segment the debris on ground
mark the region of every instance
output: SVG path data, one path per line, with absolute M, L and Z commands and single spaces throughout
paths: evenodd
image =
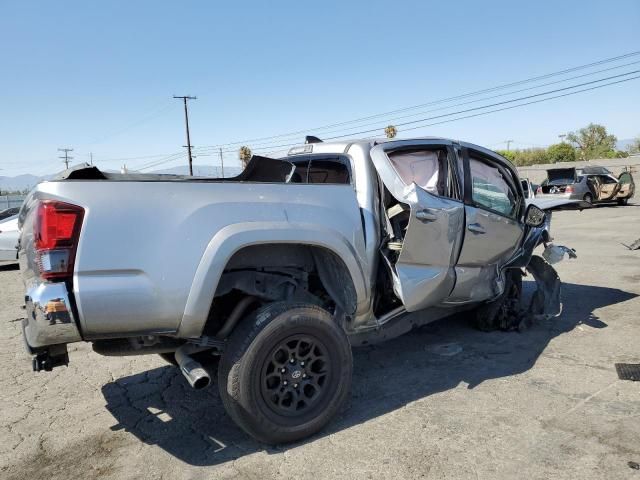
M 564 259 L 565 253 L 569 258 L 573 259 L 577 258 L 576 250 L 562 245 L 555 245 L 551 243 L 546 245 L 546 247 L 542 255 L 547 262 L 552 265 L 561 261 Z
M 640 238 L 638 239 L 629 245 L 627 245 L 623 243 L 622 245 L 626 247 L 630 250 L 636 250 L 640 249 Z

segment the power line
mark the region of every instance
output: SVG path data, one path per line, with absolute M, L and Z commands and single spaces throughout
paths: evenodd
M 62 159 L 65 164 L 65 169 L 69 169 L 69 160 L 73 159 L 73 157 L 69 156 L 68 153 L 73 151 L 73 149 L 67 148 L 58 148 L 58 151 L 64 152 L 64 156 L 59 156 L 58 158 Z
M 169 155 L 166 157 L 147 164 L 143 164 L 143 165 L 136 168 L 138 170 L 144 170 L 168 163 L 186 157 L 186 152 L 177 152 L 177 153 Z
M 404 126 L 424 121 L 478 110 L 506 104 L 559 92 L 597 83 L 612 79 L 634 74 L 640 72 L 640 70 L 630 71 L 622 74 L 611 76 L 562 88 L 508 100 L 487 105 L 472 108 L 450 113 L 420 119 L 399 123 L 395 125 L 396 127 L 400 126 Z M 364 134 L 374 132 L 380 129 L 370 129 L 352 133 L 325 138 L 328 140 L 347 137 L 347 136 Z
M 198 98 L 194 96 L 175 96 L 174 94 L 173 99 L 182 99 L 184 104 L 184 108 L 186 131 L 186 135 L 187 143 L 186 147 L 188 152 L 189 166 L 189 175 L 193 177 L 192 152 L 192 147 L 190 139 L 189 125 L 188 114 L 187 100 L 194 100 Z
M 608 86 L 623 83 L 640 78 L 640 75 L 637 76 L 587 88 L 580 90 L 537 100 L 507 107 L 505 107 L 488 111 L 447 120 L 411 127 L 403 130 L 413 130 L 430 126 L 432 126 L 480 116 L 530 105 L 544 102 L 550 100 L 561 98 L 588 91 L 594 90 Z
M 563 79 L 509 92 L 486 97 L 427 110 L 424 110 L 406 115 L 388 118 L 382 121 L 371 122 L 348 128 L 360 128 L 368 126 L 390 123 L 396 120 L 414 117 L 418 115 L 422 115 L 426 113 L 444 110 L 456 107 L 480 102 L 488 100 L 507 96 L 526 91 L 534 90 L 542 87 L 566 82 L 570 80 L 591 76 L 595 74 L 613 70 L 626 66 L 640 64 L 640 60 L 622 65 L 596 71 Z M 252 144 L 252 148 L 263 147 L 269 147 L 273 142 Z M 324 134 L 339 133 L 345 130 L 343 129 L 326 131 Z M 214 147 L 197 147 L 203 151 L 208 151 Z M 227 149 L 226 152 L 237 151 L 235 150 Z
M 623 83 L 640 78 L 640 75 L 586 88 L 523 103 L 463 116 L 431 123 L 423 124 L 403 129 L 404 131 L 408 131 L 417 129 L 485 115 L 539 103 L 601 88 L 612 85 Z M 414 123 L 421 122 L 453 115 L 458 115 L 472 111 L 524 100 L 540 96 L 567 90 L 627 75 L 640 72 L 640 70 L 627 73 L 567 87 L 511 100 L 459 111 L 437 116 L 422 119 L 406 123 Z M 299 142 L 296 142 L 255 149 L 254 151 L 274 151 L 280 148 L 284 148 L 299 145 Z M 326 139 L 329 140 L 378 131 L 378 129 L 369 130 L 333 137 Z M 145 168 L 151 168 L 170 161 L 175 160 L 175 158 L 169 158 L 165 160 L 157 162 Z
M 167 153 L 163 153 L 159 154 L 147 155 L 140 156 L 126 157 L 110 158 L 95 160 L 101 162 L 116 162 L 132 160 L 140 160 L 145 159 L 165 157 L 171 154 Z M 178 153 L 183 153 L 181 152 L 175 152 Z
M 499 105 L 515 102 L 546 95 L 587 85 L 604 81 L 611 79 L 628 75 L 640 72 L 640 70 L 630 71 L 622 74 L 611 76 L 558 89 L 543 92 L 527 96 L 520 97 L 513 99 L 472 108 L 419 119 L 395 124 L 395 127 L 409 125 L 415 123 L 433 119 L 441 118 L 462 113 L 488 108 Z M 342 134 L 323 138 L 329 140 L 343 138 L 350 136 L 355 136 L 368 133 L 373 133 L 378 131 L 387 123 L 386 122 L 376 122 L 380 125 L 375 128 Z M 254 148 L 254 150 L 261 150 L 293 145 L 298 145 L 299 141 L 295 143 L 284 145 L 275 145 L 271 144 L 262 148 Z M 473 102 L 464 102 L 468 104 Z
M 428 106 L 452 101 L 504 89 L 561 75 L 624 59 L 634 56 L 640 55 L 640 51 L 635 51 L 629 53 L 554 72 L 488 88 L 433 101 L 375 114 L 355 119 L 313 128 L 309 128 L 287 133 L 232 142 L 200 147 L 216 149 L 222 147 L 251 143 L 302 134 L 368 120 L 375 118 L 394 114 Z
M 512 86 L 551 77 L 633 56 L 640 54 L 640 51 L 637 51 L 587 64 L 520 81 L 498 86 L 419 105 L 394 110 L 386 113 L 373 115 L 354 120 L 312 129 L 311 131 L 332 126 L 352 123 L 394 112 L 404 111 L 427 105 L 447 102 L 457 98 L 469 97 L 484 92 L 493 91 Z M 563 82 L 635 64 L 640 62 L 631 62 L 625 64 L 612 67 L 530 87 L 506 93 L 431 110 L 432 111 L 455 107 L 455 106 L 484 101 L 489 99 L 513 94 L 518 92 L 540 88 L 544 86 Z M 489 108 L 501 104 L 519 101 L 536 96 L 545 95 L 563 90 L 559 89 L 540 93 L 536 95 L 524 97 L 482 106 L 471 109 L 453 112 L 440 116 L 424 118 L 400 124 L 405 125 L 430 119 L 455 115 L 473 110 Z M 151 168 L 177 159 L 180 153 L 175 153 L 137 168 L 142 169 Z M 283 144 L 265 143 L 264 147 L 254 148 L 254 151 L 262 151 L 297 145 L 301 142 L 297 142 Z M 300 131 L 266 137 L 260 139 L 278 138 L 301 133 L 309 133 L 310 130 L 300 130 Z M 362 131 L 326 138 L 327 140 L 362 134 Z M 211 150 L 217 146 L 192 147 L 196 151 L 203 152 Z M 251 140 L 244 140 L 220 145 L 231 145 L 251 142 Z M 569 86 L 564 89 L 572 89 L 592 82 Z M 225 149 L 222 153 L 235 153 L 237 149 Z M 616 76 L 594 80 L 594 83 L 607 80 Z M 405 118 L 427 112 L 419 112 L 404 116 Z M 378 128 L 364 131 L 367 133 L 376 132 Z M 162 154 L 146 157 L 151 158 L 159 157 Z M 635 72 L 628 72 L 620 76 L 628 75 Z M 142 157 L 127 157 L 131 159 L 144 158 Z M 220 146 L 216 150 L 220 151 Z
M 106 140 L 122 134 L 134 128 L 160 116 L 170 109 L 173 106 L 171 101 L 164 101 L 147 111 L 150 113 L 144 115 L 139 119 L 109 134 L 102 136 L 86 145 L 93 145 L 104 142 Z
M 516 105 L 492 110 L 432 123 L 420 125 L 403 129 L 403 131 L 414 130 L 420 128 L 437 125 L 480 116 L 487 114 L 503 111 L 550 100 L 570 96 L 576 94 L 601 88 L 611 85 L 618 84 L 640 78 L 640 76 L 633 77 L 612 82 L 563 94 L 537 100 Z M 494 104 L 481 107 L 454 112 L 446 115 L 442 115 L 418 120 L 415 122 L 420 122 L 443 117 L 443 116 L 454 115 L 480 109 L 481 108 L 488 108 L 505 103 L 507 102 L 499 102 Z M 299 145 L 301 143 L 292 143 L 279 145 L 268 148 L 255 149 L 254 151 L 258 151 L 271 150 Z M 327 138 L 329 140 L 378 131 L 380 129 L 373 129 L 366 131 L 352 133 L 345 135 Z M 520 101 L 534 96 L 529 96 L 509 101 Z M 567 89 L 561 89 L 539 94 L 541 95 L 551 93 Z M 569 88 L 574 88 L 581 85 L 577 85 Z M 619 77 L 614 75 L 612 78 Z

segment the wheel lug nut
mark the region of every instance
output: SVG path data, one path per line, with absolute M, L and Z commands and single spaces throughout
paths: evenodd
M 302 376 L 302 378 L 307 378 L 307 376 L 305 372 Z
M 297 383 L 293 385 L 295 387 L 293 388 L 298 388 L 298 384 Z
M 281 371 L 281 373 L 286 373 L 286 369 L 284 368 L 282 368 Z
M 303 361 L 299 363 L 301 364 L 299 365 L 304 366 L 305 364 L 305 362 Z
M 283 381 L 283 385 L 286 385 L 284 386 L 288 385 L 288 383 L 285 379 L 285 381 Z
M 293 358 L 291 358 L 290 361 L 290 363 L 293 363 L 291 364 L 295 363 L 295 359 Z

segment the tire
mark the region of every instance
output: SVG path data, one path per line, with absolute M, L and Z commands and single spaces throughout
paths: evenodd
M 622 199 L 617 199 L 617 202 L 619 206 L 624 206 L 628 205 L 628 198 L 620 198 Z
M 591 194 L 589 193 L 585 193 L 583 200 L 590 204 L 593 204 L 593 198 Z
M 520 305 L 522 290 L 522 271 L 519 269 L 509 269 L 505 275 L 505 288 L 503 293 L 498 299 L 480 306 L 475 311 L 474 326 L 483 331 L 508 330 L 513 330 L 519 328 L 521 320 L 520 309 Z
M 258 309 L 236 327 L 230 336 L 218 370 L 218 380 L 221 398 L 227 412 L 237 425 L 258 441 L 272 445 L 295 441 L 309 436 L 323 428 L 342 408 L 348 397 L 351 385 L 353 365 L 351 347 L 345 333 L 328 312 L 316 306 L 289 302 L 277 302 Z

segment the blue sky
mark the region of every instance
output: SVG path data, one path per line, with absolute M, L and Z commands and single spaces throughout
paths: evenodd
M 193 94 L 199 97 L 189 105 L 193 144 L 199 147 L 280 134 L 335 123 L 478 90 L 640 50 L 640 3 L 636 0 L 600 1 L 455 1 L 280 2 L 38 1 L 2 1 L 0 21 L 0 175 L 45 174 L 60 170 L 57 147 L 73 147 L 75 160 L 87 160 L 91 151 L 97 164 L 106 168 L 143 166 L 185 149 L 182 106 L 172 95 Z M 602 123 L 621 139 L 640 135 L 640 79 L 570 97 L 490 115 L 404 132 L 399 127 L 399 136 L 437 135 L 463 139 L 494 148 L 507 139 L 516 140 L 515 146 L 545 145 L 557 141 L 557 135 L 592 122 Z M 548 88 L 556 88 L 640 68 L 636 65 Z M 226 164 L 237 164 L 236 146 L 224 148 Z M 195 163 L 215 164 L 219 157 L 201 155 Z M 284 138 L 282 144 L 304 139 L 300 136 Z M 161 167 L 186 163 L 181 157 Z M 640 62 L 640 56 L 625 60 Z

